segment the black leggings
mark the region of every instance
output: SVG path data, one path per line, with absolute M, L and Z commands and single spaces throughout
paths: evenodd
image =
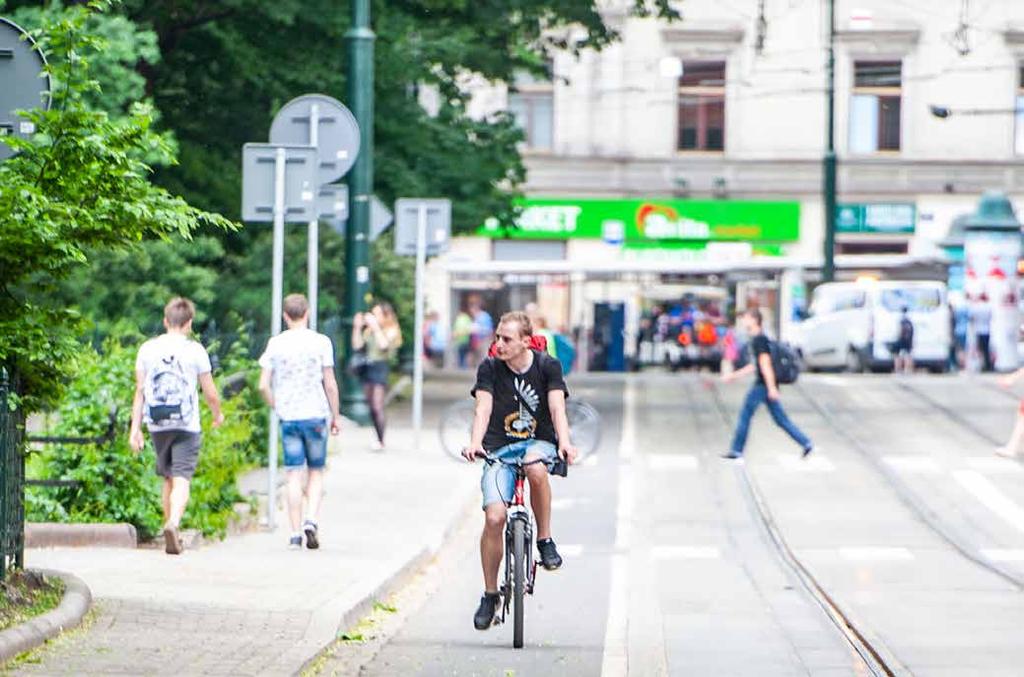
M 365 398 L 369 406 L 373 423 L 379 443 L 383 444 L 384 440 L 385 428 L 384 407 L 386 391 L 386 387 L 382 384 L 368 382 L 364 382 L 363 387 Z

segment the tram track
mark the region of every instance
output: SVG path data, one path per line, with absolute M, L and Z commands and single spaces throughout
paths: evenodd
M 839 604 L 789 546 L 770 508 L 751 471 L 745 461 L 734 464 L 735 473 L 739 481 L 749 512 L 754 520 L 760 525 L 780 560 L 797 580 L 804 591 L 822 611 L 869 673 L 878 677 L 911 674 L 908 668 L 902 664 L 880 639 L 872 635 L 865 625 Z M 730 431 L 733 423 L 716 384 L 708 382 L 707 387 L 711 394 L 711 400 L 724 428 Z M 692 406 L 695 415 L 696 407 Z M 693 401 L 692 393 L 688 393 Z
M 847 426 L 840 425 L 835 414 L 820 398 L 810 395 L 802 385 L 796 384 L 794 388 L 840 438 L 846 441 L 878 474 L 882 476 L 901 502 L 917 517 L 920 522 L 963 557 L 1013 586 L 1016 592 L 1024 592 L 1024 576 L 984 557 L 974 543 L 945 521 L 914 492 L 895 470 L 886 464 Z

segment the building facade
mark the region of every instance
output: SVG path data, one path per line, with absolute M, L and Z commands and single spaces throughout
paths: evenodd
M 549 80 L 525 78 L 511 86 L 479 86 L 473 93 L 477 115 L 508 109 L 524 129 L 527 172 L 523 218 L 514 230 L 487 223 L 476 237 L 458 239 L 450 254 L 434 263 L 432 304 L 450 314 L 468 293 L 483 293 L 497 310 L 537 300 L 558 327 L 592 334 L 605 305 L 623 304 L 627 335 L 645 305 L 700 283 L 723 286 L 740 306 L 750 297 L 777 310 L 801 290 L 786 290 L 785 278 L 813 280 L 821 264 L 825 222 L 822 201 L 822 159 L 826 146 L 828 15 L 825 0 L 685 0 L 679 22 L 630 17 L 627 2 L 605 2 L 605 17 L 623 38 L 601 52 L 555 55 Z M 1018 200 L 1024 193 L 1024 105 L 1024 2 L 944 0 L 835 0 L 834 145 L 839 159 L 836 251 L 841 275 L 944 276 L 940 243 L 954 218 L 972 209 L 982 190 L 999 189 Z

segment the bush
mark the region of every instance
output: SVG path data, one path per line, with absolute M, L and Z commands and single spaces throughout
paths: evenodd
M 154 474 L 154 453 L 150 440 L 141 454 L 134 454 L 128 445 L 127 428 L 134 391 L 134 360 L 142 336 L 121 330 L 103 343 L 100 352 L 83 345 L 76 374 L 55 412 L 57 422 L 50 434 L 70 436 L 100 436 L 106 431 L 110 408 L 117 406 L 118 422 L 115 441 L 106 445 L 57 445 L 48 447 L 28 464 L 41 478 L 79 481 L 76 487 L 29 487 L 26 493 L 27 520 L 34 521 L 82 522 L 127 522 L 133 524 L 144 539 L 156 535 L 162 526 L 161 479 Z M 204 436 L 198 469 L 192 483 L 192 496 L 183 520 L 183 527 L 199 529 L 204 535 L 223 537 L 234 513 L 233 505 L 243 499 L 236 486 L 237 475 L 252 466 L 258 457 L 261 434 L 254 426 L 253 387 L 255 376 L 246 375 L 246 384 L 235 396 L 224 400 L 225 424 L 216 430 L 209 428 L 209 409 L 202 407 Z M 224 364 L 237 369 L 245 363 L 233 345 Z

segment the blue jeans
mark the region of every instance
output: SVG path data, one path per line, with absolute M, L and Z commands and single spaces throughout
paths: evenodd
M 281 421 L 281 432 L 284 456 L 284 466 L 289 469 L 297 469 L 307 465 L 311 470 L 323 469 L 326 463 L 327 449 L 328 423 L 326 419 L 311 419 L 305 420 Z
M 732 444 L 731 450 L 736 453 L 742 453 L 745 446 L 751 421 L 758 408 L 761 404 L 766 404 L 775 423 L 787 433 L 805 450 L 812 448 L 813 444 L 789 419 L 779 401 L 769 399 L 767 388 L 764 384 L 757 383 L 751 388 L 746 397 L 738 418 L 735 434 Z
M 493 503 L 512 502 L 515 484 L 515 476 L 512 470 L 499 463 L 484 465 L 481 481 L 482 499 L 482 507 L 484 508 Z M 549 467 L 557 458 L 557 450 L 554 445 L 549 442 L 533 439 L 529 439 L 509 444 L 491 452 L 495 456 L 507 461 L 523 460 L 530 453 L 544 459 Z

